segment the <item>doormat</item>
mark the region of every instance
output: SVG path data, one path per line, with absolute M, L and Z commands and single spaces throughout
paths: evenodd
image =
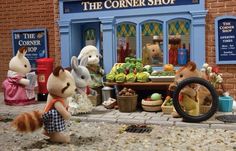
M 150 133 L 152 130 L 152 128 L 150 127 L 145 126 L 147 125 L 132 125 L 128 126 L 125 130 L 126 132 L 135 133 Z
M 222 116 L 217 116 L 216 119 L 227 123 L 236 123 L 236 115 L 220 115 Z

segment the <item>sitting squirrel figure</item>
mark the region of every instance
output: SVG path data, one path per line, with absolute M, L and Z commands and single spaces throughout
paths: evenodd
M 10 60 L 9 65 L 9 69 L 7 75 L 7 79 L 3 80 L 2 86 L 4 93 L 4 98 L 5 104 L 10 105 L 26 105 L 36 103 L 36 101 L 34 95 L 30 95 L 30 94 L 34 94 L 34 90 L 33 88 L 29 88 L 30 82 L 30 80 L 26 78 L 26 74 L 30 72 L 31 70 L 31 66 L 29 60 L 24 56 L 27 52 L 26 47 L 21 47 L 18 51 L 16 55 Z
M 193 84 L 192 84 L 185 86 L 180 92 L 180 100 L 179 98 L 180 104 L 186 112 L 190 115 L 194 116 L 198 116 L 199 114 L 199 104 L 197 100 L 196 100 L 198 93 L 197 95 L 197 90 L 194 88 L 197 87 Z M 178 70 L 175 76 L 175 80 L 174 83 L 170 84 L 169 89 L 169 90 L 173 91 L 182 80 L 192 77 L 202 77 L 202 75 L 200 71 L 196 68 L 196 64 L 193 62 L 188 62 L 186 65 Z M 173 117 L 179 117 L 179 115 L 174 111 L 172 114 Z
M 44 126 L 44 135 L 48 136 L 52 142 L 67 143 L 71 142 L 70 141 L 70 137 L 62 133 L 62 132 L 65 128 L 65 120 L 68 120 L 71 116 L 71 115 L 68 111 L 68 106 L 67 97 L 73 95 L 76 91 L 75 81 L 69 71 L 64 70 L 63 68 L 59 66 L 59 67 L 55 68 L 52 74 L 49 76 L 47 84 L 47 88 L 49 93 L 48 96 L 46 105 L 43 112 L 39 111 L 35 111 L 28 113 L 23 113 L 19 115 L 13 120 L 12 125 L 12 126 L 16 128 L 17 131 L 22 132 L 32 132 Z

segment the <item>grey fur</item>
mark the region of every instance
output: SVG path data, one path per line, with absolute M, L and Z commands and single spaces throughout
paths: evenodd
M 81 89 L 82 88 L 86 88 L 87 84 L 88 86 L 91 81 L 91 77 L 90 74 L 88 70 L 85 66 L 79 65 L 78 66 L 78 61 L 77 57 L 73 56 L 71 59 L 71 65 L 72 69 L 71 73 L 73 77 L 74 78 L 76 83 L 76 87 Z

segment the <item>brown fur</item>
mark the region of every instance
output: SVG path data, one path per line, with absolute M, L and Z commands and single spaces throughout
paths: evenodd
M 61 69 L 64 73 L 64 69 L 60 66 L 59 66 L 55 68 L 53 72 L 53 75 L 57 77 L 59 76 L 59 73 Z
M 32 111 L 34 112 L 23 113 L 19 115 L 13 120 L 12 125 L 12 126 L 16 128 L 17 131 L 22 132 L 32 132 L 42 127 L 43 123 L 42 125 L 42 113 L 39 112 L 41 111 Z
M 180 72 L 184 70 L 184 69 L 189 67 L 190 69 L 190 71 L 195 71 L 196 69 L 196 64 L 193 62 L 191 61 L 189 62 L 184 66 L 177 71 L 176 74 L 182 73 Z
M 23 53 L 27 50 L 26 47 L 20 47 L 19 50 L 19 52 Z

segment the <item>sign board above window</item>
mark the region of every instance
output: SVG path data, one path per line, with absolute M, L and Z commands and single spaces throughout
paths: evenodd
M 219 64 L 236 64 L 236 17 L 234 16 L 222 16 L 224 17 L 220 17 L 216 18 L 215 23 L 215 35 L 216 57 L 216 63 Z
M 77 13 L 95 11 L 112 10 L 121 9 L 142 8 L 155 7 L 167 6 L 171 6 L 186 5 L 199 4 L 199 0 L 76 0 L 78 1 L 74 1 L 64 2 L 63 5 L 64 13 Z
M 16 30 L 12 32 L 12 37 L 13 51 L 13 55 L 15 56 L 20 47 L 26 47 L 27 49 L 26 57 L 29 59 L 32 69 L 33 70 L 37 69 L 36 68 L 36 59 L 40 58 L 44 58 L 47 57 L 47 36 L 46 29 L 33 29 L 29 30 Z

